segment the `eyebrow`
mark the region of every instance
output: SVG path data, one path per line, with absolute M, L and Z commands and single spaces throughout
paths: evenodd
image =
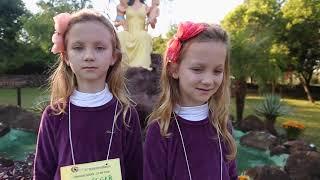
M 97 41 L 92 44 L 97 45 L 102 45 L 107 46 L 107 43 L 105 43 L 101 41 Z M 74 45 L 81 44 L 79 45 L 86 44 L 84 42 L 80 41 L 76 41 L 71 43 L 73 45 Z
M 72 45 L 77 44 L 82 44 L 84 43 L 80 41 L 76 41 L 71 43 Z
M 98 42 L 94 42 L 94 45 L 102 45 L 107 46 L 108 44 L 109 43 L 105 43 L 101 41 L 96 41 Z
M 225 66 L 222 64 L 220 64 L 215 67 L 219 68 L 221 67 L 222 68 Z
M 206 67 L 208 65 L 201 63 L 194 63 L 190 65 L 193 66 L 199 66 L 204 67 L 202 66 Z M 219 67 L 223 68 L 225 66 L 222 64 L 220 64 L 215 67 L 217 68 L 221 68 Z

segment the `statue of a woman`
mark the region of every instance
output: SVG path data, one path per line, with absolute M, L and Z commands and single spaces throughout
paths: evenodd
M 123 26 L 124 31 L 118 33 L 119 39 L 121 44 L 122 50 L 127 56 L 127 62 L 129 66 L 134 67 L 142 67 L 150 70 L 151 61 L 152 43 L 152 37 L 148 34 L 147 29 L 149 25 L 154 28 L 157 21 L 157 17 L 159 16 L 159 10 L 158 6 L 159 4 L 159 0 L 153 0 L 150 7 L 145 4 L 144 0 L 120 0 L 120 3 L 117 7 L 117 17 L 115 22 L 115 26 Z

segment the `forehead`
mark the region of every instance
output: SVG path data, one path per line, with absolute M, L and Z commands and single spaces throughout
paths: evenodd
M 86 22 L 82 22 L 74 24 L 69 31 L 68 35 L 67 36 L 68 40 L 70 43 L 75 42 L 94 42 L 98 41 L 105 42 L 110 42 L 112 37 L 112 35 L 110 31 L 105 25 L 100 22 L 96 21 L 88 21 Z
M 210 41 L 208 42 L 194 42 L 189 45 L 183 55 L 181 62 L 181 64 L 194 64 L 215 65 L 224 65 L 225 63 L 226 58 L 227 54 L 227 48 L 225 43 L 219 42 Z

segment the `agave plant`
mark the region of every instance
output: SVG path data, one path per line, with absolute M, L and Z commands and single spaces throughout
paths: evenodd
M 268 131 L 272 134 L 278 136 L 278 134 L 274 127 L 275 122 L 277 117 L 285 115 L 289 113 L 289 109 L 287 106 L 283 105 L 281 101 L 281 97 L 279 95 L 271 94 L 266 94 L 265 96 L 264 94 L 264 99 L 255 109 L 257 115 L 265 117 L 265 127 L 267 131 Z
M 33 105 L 29 108 L 33 111 L 37 113 L 42 114 L 42 113 L 46 107 L 46 106 L 50 104 L 50 97 L 47 95 L 42 95 L 44 96 L 40 96 L 34 100 Z

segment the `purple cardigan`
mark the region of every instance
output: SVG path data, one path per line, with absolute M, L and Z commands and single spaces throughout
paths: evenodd
M 161 136 L 158 123 L 153 123 L 148 128 L 144 148 L 144 180 L 189 180 L 189 178 L 186 161 L 180 135 L 175 121 L 173 119 L 169 127 L 169 131 L 171 134 L 168 138 Z M 188 158 L 192 178 L 196 180 L 220 180 L 220 153 L 216 130 L 210 125 L 208 118 L 204 120 L 195 122 L 189 121 L 177 116 L 183 137 Z M 226 160 L 226 147 L 222 140 L 223 163 L 222 167 L 223 171 L 223 180 L 236 180 L 237 178 L 236 164 L 234 160 L 230 161 Z
M 110 139 L 111 131 L 116 103 L 115 98 L 106 104 L 99 107 L 90 107 L 92 108 L 79 107 L 71 104 L 71 114 L 72 140 L 76 164 L 105 160 L 107 157 L 107 152 Z M 50 107 L 47 107 L 42 116 L 41 124 L 39 129 L 34 168 L 34 180 L 60 180 L 60 167 L 70 165 L 72 165 L 72 159 L 69 140 L 68 121 L 68 115 L 53 115 Z M 126 127 L 123 123 L 122 113 L 120 114 L 116 122 L 115 130 L 111 147 L 110 155 L 110 159 L 116 158 L 120 158 L 122 177 L 125 180 L 141 180 L 143 175 L 142 170 L 143 163 L 142 156 L 142 140 L 138 114 L 134 108 L 130 108 L 126 117 L 126 121 L 129 127 Z

